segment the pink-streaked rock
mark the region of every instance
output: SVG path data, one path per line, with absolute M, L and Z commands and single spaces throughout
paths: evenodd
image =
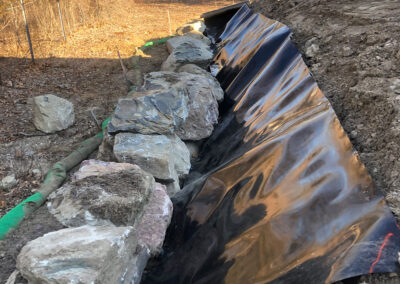
M 82 162 L 79 169 L 72 177 L 72 181 L 76 181 L 91 176 L 97 176 L 106 174 L 115 173 L 123 171 L 132 169 L 136 170 L 141 168 L 138 166 L 133 164 L 125 163 L 107 162 L 91 159 L 90 160 L 86 160 Z
M 138 233 L 139 244 L 149 249 L 151 255 L 157 255 L 161 250 L 167 229 L 172 217 L 173 207 L 172 203 L 166 191 L 166 187 L 162 184 L 156 183 L 155 188 L 146 207 L 142 218 L 137 227 Z

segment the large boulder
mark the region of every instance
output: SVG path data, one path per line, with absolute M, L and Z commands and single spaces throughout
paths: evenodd
M 108 126 L 108 132 L 113 133 L 121 131 L 127 131 L 136 132 L 144 134 L 169 134 L 173 133 L 175 128 L 185 121 L 188 115 L 187 102 L 187 93 L 182 89 L 160 89 L 155 90 L 136 92 L 133 97 L 129 98 L 120 99 L 115 111 Z
M 51 133 L 65 129 L 72 125 L 74 122 L 75 117 L 74 114 L 74 107 L 72 103 L 67 100 L 63 99 L 51 94 L 34 97 L 33 103 L 34 117 L 33 122 L 36 128 L 43 132 L 47 133 Z
M 212 134 L 214 127 L 218 122 L 219 111 L 218 108 L 218 103 L 213 92 L 209 81 L 206 77 L 187 73 L 181 73 L 184 78 L 188 93 L 189 98 L 188 103 L 189 114 L 187 118 L 180 126 L 176 128 L 175 133 L 183 140 L 200 140 L 208 137 Z
M 161 71 L 175 71 L 181 66 L 185 64 L 192 63 L 197 65 L 203 68 L 207 68 L 208 65 L 213 57 L 213 54 L 209 46 L 201 40 L 189 36 L 173 37 L 167 41 L 167 46 L 170 51 L 170 55 L 163 63 L 161 67 Z
M 178 69 L 178 73 L 176 72 L 166 71 L 150 72 L 144 76 L 144 82 L 141 90 L 147 90 L 168 89 L 172 87 L 179 89 L 187 89 L 186 83 L 188 79 L 194 79 L 199 78 L 190 75 L 195 75 L 204 77 L 208 79 L 208 83 L 204 83 L 204 87 L 208 87 L 213 95 L 217 101 L 222 101 L 224 97 L 224 92 L 220 86 L 219 82 L 213 77 L 210 73 L 194 64 L 185 64 Z M 133 96 L 136 93 L 132 93 Z
M 167 40 L 166 45 L 169 52 L 170 53 L 171 53 L 176 49 L 181 47 L 185 47 L 189 48 L 196 45 L 199 45 L 204 48 L 209 49 L 209 45 L 201 41 L 201 39 L 197 39 L 191 36 L 185 35 L 186 36 L 181 36 L 173 37 Z
M 21 274 L 30 284 L 56 283 L 60 284 L 75 283 L 100 283 L 104 284 L 125 283 L 131 283 L 132 278 L 125 276 L 134 274 L 130 270 L 137 268 L 131 265 L 135 260 L 133 255 L 137 246 L 137 238 L 133 227 L 84 226 L 76 228 L 68 228 L 46 234 L 41 237 L 27 243 L 22 249 L 17 258 L 17 267 Z
M 200 40 L 205 44 L 209 46 L 211 45 L 211 40 L 202 33 L 197 31 L 193 31 L 185 34 L 185 36 L 187 36 Z
M 217 124 L 219 115 L 217 99 L 223 98 L 223 92 L 218 83 L 208 76 L 206 76 L 193 66 L 187 66 L 184 70 L 190 70 L 192 73 L 183 72 L 179 73 L 163 71 L 161 72 L 154 72 L 147 74 L 144 78 L 144 82 L 143 89 L 153 90 L 160 89 L 169 89 L 174 88 L 179 90 L 184 88 L 188 96 L 188 117 L 180 125 L 175 127 L 175 133 L 183 140 L 200 140 L 210 136 L 213 131 L 215 123 Z
M 199 20 L 194 20 L 190 22 L 183 25 L 178 28 L 177 27 L 176 33 L 179 35 L 184 35 L 190 32 L 194 32 L 193 31 L 202 33 L 205 31 L 206 27 L 203 21 Z
M 157 90 L 164 89 L 166 90 L 171 88 L 180 89 L 185 88 L 184 80 L 182 80 L 182 78 L 181 74 L 175 72 L 167 71 L 159 71 L 157 72 L 153 72 L 147 73 L 144 77 L 144 82 L 142 87 L 141 90 Z
M 154 178 L 137 166 L 126 164 L 116 166 L 114 162 L 109 165 L 103 165 L 91 162 L 93 164 L 84 166 L 80 173 L 76 174 L 73 182 L 64 185 L 49 196 L 48 209 L 56 218 L 61 223 L 66 226 L 72 227 L 81 226 L 86 224 L 95 226 L 108 225 L 124 226 L 129 225 L 134 226 L 140 219 L 154 189 L 155 185 Z
M 173 184 L 173 187 L 168 187 L 168 194 L 171 196 L 180 190 L 179 185 L 179 178 L 184 178 L 188 173 L 190 169 L 190 154 L 185 144 L 175 135 L 146 135 L 130 133 L 120 133 L 115 136 L 114 153 L 119 162 L 126 162 L 138 165 L 144 170 L 151 174 L 162 183 Z
M 152 256 L 159 254 L 162 247 L 167 229 L 172 217 L 173 207 L 172 203 L 166 191 L 165 186 L 157 183 L 149 202 L 145 210 L 142 218 L 138 225 L 137 229 L 139 244 L 140 245 L 148 249 L 148 250 Z
M 196 75 L 202 76 L 208 79 L 210 84 L 210 87 L 211 91 L 218 102 L 221 102 L 224 98 L 224 92 L 220 86 L 220 85 L 217 79 L 211 75 L 211 73 L 193 64 L 188 64 L 181 66 L 178 70 L 178 72 L 184 72 Z

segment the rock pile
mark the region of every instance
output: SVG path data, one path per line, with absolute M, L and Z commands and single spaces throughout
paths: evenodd
M 129 93 L 128 97 L 120 99 L 108 125 L 103 143 L 100 147 L 98 158 L 103 160 L 133 163 L 137 165 L 154 176 L 157 181 L 167 186 L 167 192 L 171 196 L 177 193 L 180 189 L 180 185 L 190 169 L 190 160 L 197 156 L 198 143 L 211 135 L 218 120 L 219 113 L 218 104 L 224 97 L 224 93 L 216 79 L 205 69 L 211 60 L 212 54 L 209 41 L 193 37 L 193 33 L 201 33 L 205 30 L 202 22 L 196 21 L 186 25 L 177 31 L 180 36 L 169 39 L 166 44 L 170 54 L 162 66 L 162 71 L 149 73 L 144 76 L 143 85 L 138 89 Z M 197 53 L 199 47 L 207 56 L 183 56 L 182 54 Z M 191 151 L 184 144 L 190 145 Z
M 167 45 L 170 54 L 162 66 L 162 71 L 145 74 L 142 87 L 120 100 L 104 132 L 103 142 L 99 149 L 98 160 L 84 161 L 71 180 L 49 196 L 48 209 L 66 229 L 50 233 L 28 243 L 22 250 L 17 259 L 17 268 L 30 283 L 138 283 L 149 258 L 160 253 L 167 228 L 170 223 L 173 209 L 170 197 L 180 191 L 181 183 L 190 170 L 191 162 L 198 157 L 199 142 L 211 135 L 218 120 L 218 102 L 222 101 L 224 94 L 217 81 L 205 69 L 212 57 L 209 39 L 203 35 L 205 27 L 201 21 L 194 21 L 176 30 L 179 36 L 168 40 Z

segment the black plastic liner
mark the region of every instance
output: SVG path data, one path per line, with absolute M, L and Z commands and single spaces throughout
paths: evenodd
M 245 4 L 230 20 L 211 29 L 218 48 L 214 61 L 219 71 L 217 77 L 226 92 L 226 107 L 232 105 L 202 150 L 202 159 L 196 164 L 187 184 L 181 193 L 174 197 L 174 217 L 168 232 L 164 255 L 150 267 L 144 277 L 143 283 L 330 283 L 359 275 L 378 272 L 400 272 L 398 260 L 400 233 L 393 216 L 380 193 L 376 190 L 371 179 L 340 124 L 332 108 L 313 79 L 300 54 L 291 41 L 289 28 L 278 22 L 253 13 Z

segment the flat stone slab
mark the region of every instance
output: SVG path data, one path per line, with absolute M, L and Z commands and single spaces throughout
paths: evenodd
M 83 226 L 76 228 L 68 228 L 46 234 L 41 237 L 27 243 L 22 249 L 17 258 L 17 268 L 28 282 L 33 284 L 54 283 L 64 284 L 71 283 L 101 283 L 105 284 L 126 283 L 131 283 L 131 279 L 125 275 L 131 275 L 133 255 L 137 246 L 137 239 L 133 227 Z
M 139 166 L 127 163 L 123 163 L 109 162 L 92 159 L 90 159 L 82 162 L 78 171 L 74 173 L 72 177 L 72 181 L 76 181 L 81 180 L 87 177 L 104 175 L 112 173 L 117 173 L 119 172 L 132 170 L 139 171 L 141 170 Z
M 65 99 L 56 96 L 52 94 L 48 94 L 35 97 L 33 101 L 33 105 L 34 117 L 33 122 L 36 128 L 43 132 L 47 133 L 51 133 L 65 129 L 72 125 L 74 122 L 75 117 L 74 112 L 74 107 L 72 103 Z

